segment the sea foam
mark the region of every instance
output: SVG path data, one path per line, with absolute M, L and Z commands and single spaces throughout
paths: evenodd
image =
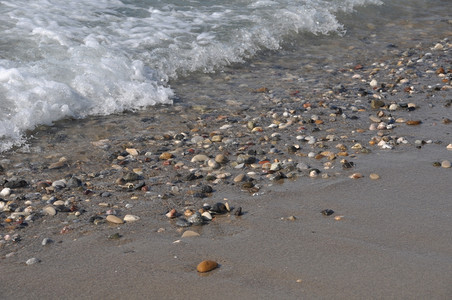
M 296 37 L 299 32 L 311 32 L 315 34 L 342 33 L 344 29 L 336 17 L 337 12 L 351 12 L 356 6 L 381 3 L 375 0 L 311 1 L 282 0 L 234 1 L 159 1 L 155 0 L 131 1 L 100 0 L 96 1 L 81 0 L 77 1 L 45 0 L 28 1 L 18 0 L 5 0 L 0 2 L 0 152 L 24 143 L 24 132 L 41 124 L 48 124 L 67 117 L 80 118 L 90 115 L 105 115 L 132 109 L 138 109 L 160 103 L 171 104 L 174 93 L 168 84 L 169 80 L 194 71 L 211 72 L 227 64 L 241 62 L 264 49 L 278 50 L 285 40 Z

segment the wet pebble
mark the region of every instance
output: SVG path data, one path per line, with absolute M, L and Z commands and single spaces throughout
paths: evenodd
M 326 216 L 330 216 L 330 215 L 334 214 L 334 211 L 330 209 L 324 209 L 326 210 L 322 210 L 321 213 Z
M 108 215 L 106 218 L 107 221 L 113 224 L 123 224 L 124 222 L 123 220 L 116 216 L 112 215 Z
M 52 242 L 54 241 L 49 238 L 44 238 L 41 243 L 42 246 L 45 246 L 51 243 L 54 243 Z
M 31 258 L 27 260 L 26 263 L 27 265 L 31 265 L 36 264 L 42 262 L 37 258 Z
M 133 215 L 128 214 L 124 216 L 123 220 L 126 222 L 134 222 L 140 220 L 140 217 Z
M 203 225 L 204 221 L 200 213 L 199 212 L 195 212 L 195 213 L 187 218 L 187 221 L 193 225 L 197 226 L 202 225 Z
M 451 168 L 451 162 L 447 160 L 445 160 L 441 162 L 441 167 L 446 168 Z
M 226 208 L 225 204 L 219 202 L 217 203 L 216 203 L 211 207 L 210 212 L 217 214 L 223 214 L 228 212 L 227 208 Z
M 182 218 L 178 218 L 176 221 L 176 226 L 183 227 L 189 227 L 193 224 L 189 222 L 186 219 Z
M 186 232 L 185 230 L 181 237 L 183 238 L 198 237 L 200 236 L 200 234 L 194 231 L 188 230 Z
M 210 260 L 205 260 L 198 264 L 197 269 L 198 272 L 203 273 L 211 271 L 218 267 L 218 263 L 214 261 Z

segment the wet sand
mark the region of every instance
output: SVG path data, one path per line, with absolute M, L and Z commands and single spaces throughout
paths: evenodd
M 202 236 L 182 239 L 175 233 L 169 234 L 156 233 L 154 222 L 144 221 L 110 231 L 124 233 L 124 241 L 106 240 L 105 232 L 58 237 L 63 242 L 33 251 L 42 261 L 39 265 L 27 266 L 22 262 L 28 257 L 21 253 L 10 263 L 11 258 L 2 260 L 2 295 L 3 299 L 34 297 L 51 299 L 98 298 L 183 298 L 194 299 L 212 297 L 223 299 L 241 298 L 258 299 L 334 298 L 343 299 L 375 298 L 396 299 L 447 299 L 451 291 L 452 268 L 450 182 L 450 170 L 432 168 L 430 161 L 436 159 L 440 146 L 432 149 L 400 153 L 387 153 L 358 162 L 362 173 L 377 172 L 382 175 L 379 181 L 342 179 L 311 182 L 307 179 L 276 186 L 265 195 L 252 197 L 225 192 L 233 204 L 247 207 L 245 216 L 237 217 L 221 216 L 218 221 L 198 229 Z M 205 259 L 215 259 L 221 267 L 203 276 L 195 271 L 197 263 Z M 335 213 L 329 217 L 321 215 L 320 211 L 326 208 L 334 209 Z M 288 216 L 296 216 L 295 221 L 287 220 Z M 340 221 L 333 217 L 344 216 Z

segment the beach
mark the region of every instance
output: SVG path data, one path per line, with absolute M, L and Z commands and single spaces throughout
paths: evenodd
M 452 106 L 450 19 L 424 27 L 425 35 L 419 37 L 416 24 L 406 25 L 404 39 L 397 36 L 350 32 L 352 41 L 338 37 L 322 40 L 303 49 L 286 48 L 280 52 L 265 51 L 244 64 L 232 64 L 215 73 L 196 72 L 169 82 L 176 94 L 172 105 L 162 105 L 105 116 L 91 116 L 81 119 L 64 119 L 28 132 L 28 145 L 0 153 L 1 206 L 0 221 L 0 291 L 3 299 L 38 297 L 47 299 L 104 298 L 198 299 L 206 297 L 256 299 L 448 299 L 452 289 L 452 229 L 451 216 Z M 218 262 L 218 267 L 206 273 L 197 272 L 197 266 L 203 259 Z M 200 225 L 192 217 L 203 212 Z

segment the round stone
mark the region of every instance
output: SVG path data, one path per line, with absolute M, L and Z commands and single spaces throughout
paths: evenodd
M 197 269 L 198 272 L 203 273 L 211 271 L 218 267 L 218 263 L 214 261 L 210 260 L 205 260 L 198 264 Z
M 441 162 L 441 167 L 446 168 L 451 168 L 451 162 L 447 160 L 445 160 Z
M 165 152 L 163 153 L 159 156 L 160 161 L 161 160 L 167 160 L 173 157 L 173 155 L 172 154 L 168 152 Z
M 51 216 L 57 215 L 56 214 L 56 210 L 55 208 L 51 206 L 48 206 L 43 209 L 44 214 Z
M 124 223 L 123 220 L 116 216 L 112 215 L 108 215 L 106 218 L 107 221 L 114 224 L 122 224 Z
M 215 157 L 215 161 L 220 164 L 224 163 L 226 162 L 226 158 L 223 154 L 219 154 Z

